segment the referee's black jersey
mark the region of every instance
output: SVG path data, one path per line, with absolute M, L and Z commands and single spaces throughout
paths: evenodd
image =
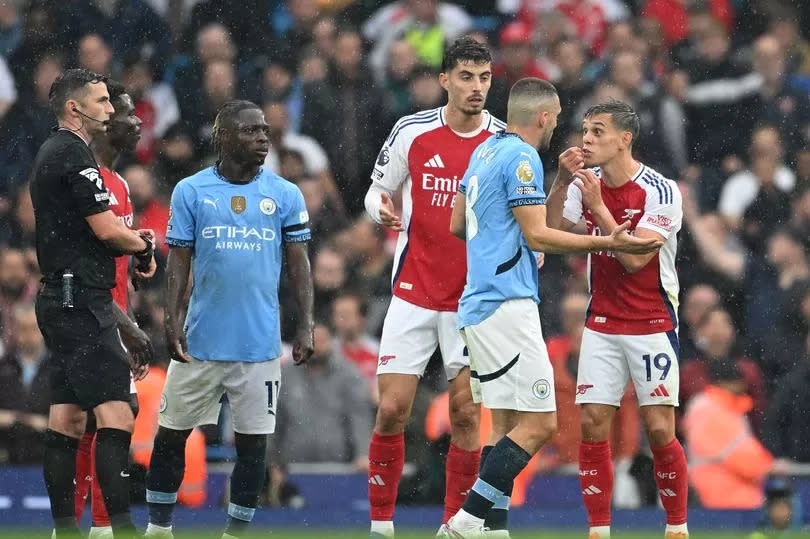
M 115 284 L 115 253 L 94 235 L 85 217 L 107 211 L 109 194 L 104 184 L 91 150 L 81 137 L 67 129 L 59 129 L 49 137 L 40 149 L 35 159 L 31 176 L 30 190 L 35 214 L 37 255 L 42 275 L 47 280 L 57 280 L 66 269 L 71 269 L 78 285 L 94 288 L 111 289 Z

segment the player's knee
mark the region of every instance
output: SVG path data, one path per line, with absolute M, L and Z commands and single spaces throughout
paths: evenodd
M 674 427 L 664 424 L 655 424 L 657 425 L 652 425 L 647 428 L 647 434 L 651 446 L 656 447 L 662 447 L 670 443 L 675 438 Z
M 450 409 L 449 409 L 451 425 L 452 430 L 457 433 L 478 432 L 480 416 L 480 407 L 468 399 L 461 399 L 457 398 L 450 401 Z
M 176 430 L 163 427 L 159 427 L 154 443 L 155 450 L 162 449 L 170 451 L 176 451 L 178 448 L 184 450 L 186 441 L 192 430 Z
M 238 459 L 242 460 L 261 461 L 265 461 L 267 450 L 267 435 L 251 435 L 235 433 L 235 446 Z
M 382 397 L 377 411 L 376 426 L 377 431 L 382 434 L 394 434 L 399 432 L 404 429 L 404 426 L 407 421 L 409 412 L 408 407 L 405 403 L 398 401 L 397 399 Z
M 600 410 L 586 406 L 582 407 L 580 418 L 582 437 L 584 441 L 599 441 L 607 439 L 610 426 L 610 420 L 600 413 Z

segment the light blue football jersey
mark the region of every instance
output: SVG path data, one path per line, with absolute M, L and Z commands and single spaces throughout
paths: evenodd
M 543 186 L 543 167 L 537 151 L 515 134 L 502 132 L 488 139 L 476 148 L 471 157 L 469 166 L 458 189 L 466 198 L 467 281 L 459 304 L 458 329 L 478 324 L 491 315 L 504 301 L 521 298 L 531 298 L 539 304 L 537 259 L 528 244 L 511 209 L 517 206 L 545 204 L 546 197 Z
M 311 238 L 304 198 L 297 186 L 264 169 L 248 184 L 235 184 L 228 181 L 212 166 L 178 183 L 173 192 L 165 242 L 171 246 L 192 247 L 193 289 L 185 322 L 188 350 L 193 357 L 204 360 L 259 362 L 279 358 L 281 353 L 278 289 L 282 264 L 282 243 L 287 242 L 305 242 Z

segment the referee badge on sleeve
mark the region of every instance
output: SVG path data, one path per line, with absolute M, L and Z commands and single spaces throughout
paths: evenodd
M 231 208 L 234 213 L 239 214 L 243 213 L 246 208 L 246 200 L 244 196 L 231 196 Z

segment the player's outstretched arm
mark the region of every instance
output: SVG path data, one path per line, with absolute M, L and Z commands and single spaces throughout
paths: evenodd
M 185 296 L 189 281 L 193 249 L 189 247 L 170 246 L 167 262 L 167 303 L 164 318 L 164 327 L 166 334 L 166 341 L 170 359 L 186 363 L 192 359 L 187 350 L 186 338 L 183 328 L 183 318 L 182 314 L 185 303 Z
M 578 235 L 550 228 L 546 225 L 546 209 L 544 205 L 525 205 L 512 208 L 513 213 L 521 228 L 523 234 L 532 250 L 547 253 L 570 253 L 593 252 L 609 250 L 618 252 L 645 253 L 657 251 L 664 244 L 659 240 L 637 238 L 626 233 L 629 221 L 616 228 L 610 236 L 602 236 Z
M 310 263 L 307 250 L 307 244 L 303 242 L 285 243 L 285 251 L 288 276 L 295 291 L 299 316 L 297 333 L 292 353 L 295 364 L 302 364 L 310 358 L 314 351 L 314 328 L 313 305 L 314 299 L 313 284 Z
M 392 198 L 390 193 L 378 184 L 373 182 L 363 201 L 368 214 L 375 222 L 391 228 L 395 231 L 399 232 L 403 231 L 401 217 L 396 214 Z
M 453 207 L 450 224 L 450 232 L 463 241 L 466 241 L 466 216 L 465 212 L 466 208 L 466 197 L 462 192 L 457 192 L 453 203 Z
M 548 194 L 546 201 L 547 215 L 547 225 L 551 228 L 568 232 L 573 229 L 576 224 L 569 221 L 562 216 L 569 186 L 574 178 L 574 173 L 584 167 L 584 158 L 580 147 L 570 147 L 560 155 L 558 161 L 558 172 Z

